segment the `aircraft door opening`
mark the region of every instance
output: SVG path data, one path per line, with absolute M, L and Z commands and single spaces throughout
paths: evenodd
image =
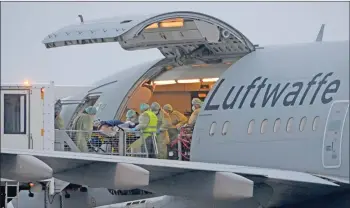
M 29 149 L 30 145 L 29 136 L 29 101 L 28 90 L 1 90 L 1 148 Z
M 349 106 L 349 100 L 343 101 L 335 101 L 332 105 L 329 112 L 325 127 L 324 134 L 323 143 L 322 158 L 323 168 L 339 168 L 341 165 L 341 154 L 343 131 L 346 117 L 348 112 Z

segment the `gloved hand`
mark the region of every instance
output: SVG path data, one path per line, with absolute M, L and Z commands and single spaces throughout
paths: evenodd
M 138 129 L 134 128 L 129 129 L 134 132 L 137 131 L 137 130 Z

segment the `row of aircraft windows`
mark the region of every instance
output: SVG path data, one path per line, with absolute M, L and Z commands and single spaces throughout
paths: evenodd
M 290 117 L 287 122 L 286 127 L 286 132 L 289 132 L 288 133 L 292 131 L 294 126 L 294 118 Z M 260 133 L 263 134 L 268 130 L 268 119 L 264 119 L 261 124 L 260 129 Z M 273 129 L 272 129 L 275 133 L 279 131 L 281 127 L 281 120 L 282 119 L 278 118 L 274 121 Z M 304 131 L 307 121 L 307 117 L 303 116 L 305 117 L 302 117 L 299 123 L 299 131 L 302 132 Z M 224 136 L 227 134 L 230 124 L 230 121 L 226 121 L 223 125 L 221 134 Z M 312 130 L 316 132 L 318 125 L 320 117 L 318 116 L 317 116 L 313 118 L 312 125 Z M 255 120 L 253 119 L 249 122 L 247 132 L 250 136 L 253 132 L 254 127 L 255 123 Z M 215 131 L 217 124 L 216 122 L 213 122 L 210 128 L 209 135 L 212 136 L 215 134 Z

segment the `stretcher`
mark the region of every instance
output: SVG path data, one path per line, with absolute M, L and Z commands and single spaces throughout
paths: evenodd
M 94 131 L 93 133 L 92 131 L 91 137 L 88 141 L 88 147 L 90 152 L 95 152 L 101 154 L 114 154 L 112 155 L 118 154 L 118 138 L 109 134 L 107 134 L 102 131 Z

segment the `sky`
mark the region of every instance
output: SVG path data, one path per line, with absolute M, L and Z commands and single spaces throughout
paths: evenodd
M 134 51 L 124 51 L 118 43 L 94 44 L 47 49 L 41 42 L 47 35 L 67 25 L 79 23 L 78 14 L 82 14 L 85 21 L 118 16 L 122 17 L 130 15 L 148 14 L 181 10 L 194 11 L 208 14 L 227 22 L 244 34 L 253 43 L 261 46 L 310 42 L 315 40 L 322 23 L 326 24 L 323 41 L 349 40 L 349 2 L 343 2 L 1 2 L 1 83 L 18 83 L 28 80 L 32 82 L 44 82 L 53 81 L 59 85 L 88 85 L 120 70 L 163 57 L 157 49 Z

